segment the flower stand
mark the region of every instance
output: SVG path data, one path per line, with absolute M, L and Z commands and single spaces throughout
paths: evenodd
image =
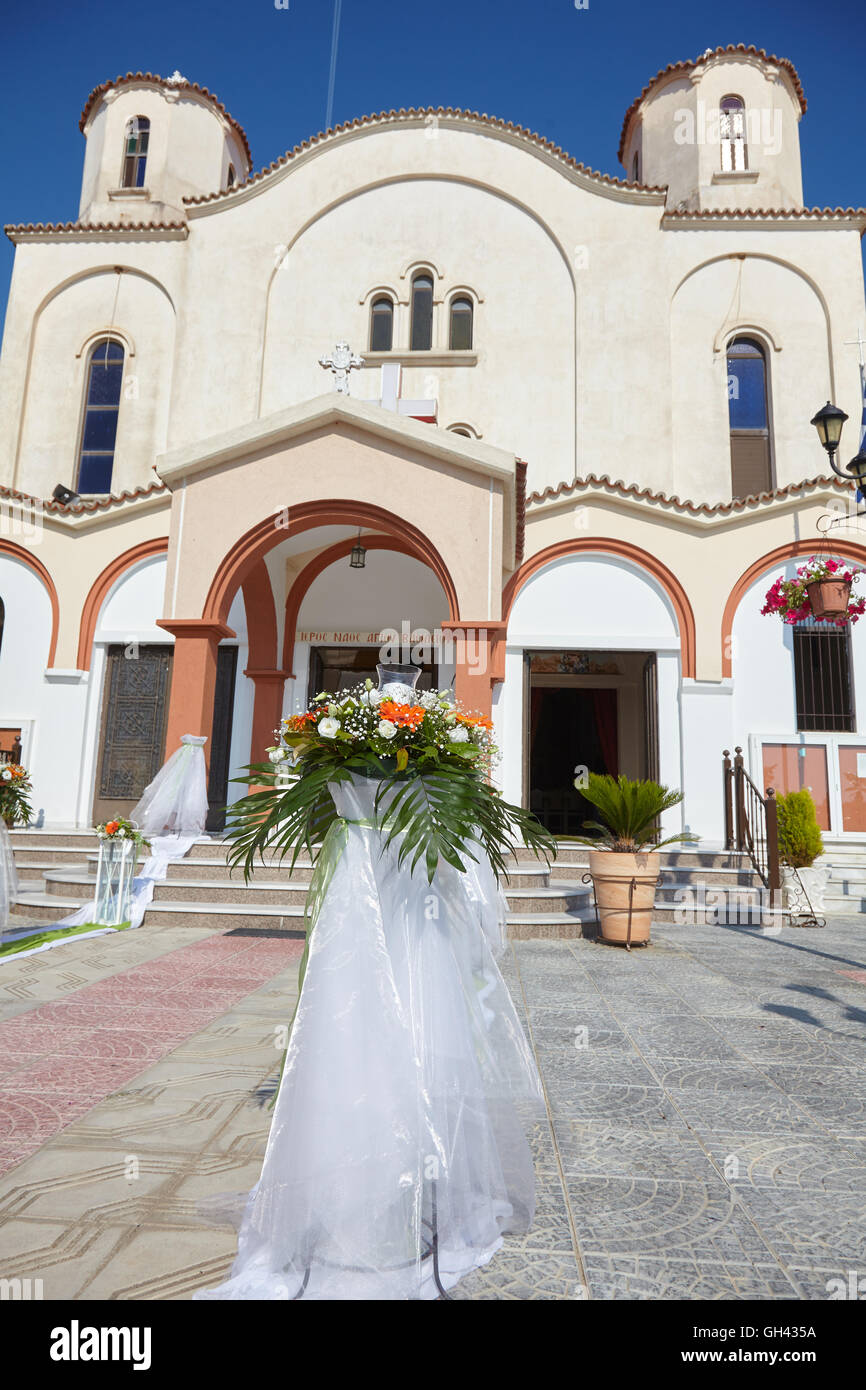
M 132 889 L 139 846 L 133 840 L 108 838 L 100 841 L 95 900 L 96 906 L 94 921 L 100 925 L 117 926 L 130 920 Z

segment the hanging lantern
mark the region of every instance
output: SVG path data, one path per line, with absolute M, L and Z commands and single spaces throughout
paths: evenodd
M 366 550 L 361 543 L 361 533 L 359 529 L 358 538 L 350 553 L 350 568 L 360 569 L 364 568 L 366 563 Z

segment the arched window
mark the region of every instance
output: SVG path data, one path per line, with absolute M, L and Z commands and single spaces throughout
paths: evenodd
M 76 490 L 81 494 L 105 494 L 110 493 L 124 361 L 124 348 L 118 341 L 106 338 L 98 342 L 91 351 L 87 370 L 85 402 Z
M 236 180 L 236 176 L 234 168 L 231 163 L 228 168 L 227 179 L 227 190 L 233 187 Z
M 632 182 L 636 183 L 640 182 L 640 159 L 639 152 L 635 150 L 632 163 Z
M 474 309 L 472 300 L 465 296 L 458 296 L 451 300 L 450 319 L 450 337 L 449 342 L 451 350 L 470 350 L 473 345 L 473 319 Z
M 433 294 L 433 281 L 428 273 L 420 273 L 413 278 L 412 285 L 411 335 L 410 348 L 414 351 L 430 350 L 432 346 Z
M 727 96 L 720 102 L 720 122 L 721 168 L 723 172 L 745 171 L 747 167 L 747 156 L 744 101 L 738 96 Z
M 757 340 L 746 337 L 735 337 L 727 348 L 727 388 L 728 392 L 732 474 L 732 496 L 736 498 L 771 490 L 772 476 L 766 359 L 763 347 Z
M 390 298 L 382 296 L 375 299 L 371 306 L 370 333 L 370 351 L 391 351 L 393 344 L 393 304 Z
M 148 117 L 137 116 L 130 119 L 127 123 L 125 135 L 122 183 L 123 188 L 144 188 L 150 124 Z

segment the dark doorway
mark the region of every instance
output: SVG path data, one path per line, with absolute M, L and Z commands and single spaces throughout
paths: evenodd
M 173 651 L 166 645 L 142 645 L 132 643 L 108 647 L 101 722 L 100 749 L 93 806 L 94 823 L 128 815 L 164 761 L 165 731 Z
M 225 828 L 229 783 L 231 739 L 238 650 L 236 646 L 219 646 L 218 653 L 208 785 L 208 796 L 209 808 L 205 828 L 209 831 L 219 831 Z
M 574 786 L 575 768 L 585 767 L 589 772 L 619 774 L 619 757 L 617 733 L 618 690 L 610 687 L 536 686 L 530 690 L 529 766 L 530 808 L 553 834 L 578 835 L 587 833 L 582 822 L 593 817 L 594 810 Z
M 336 695 L 370 678 L 376 685 L 377 679 L 376 667 L 380 659 L 380 647 L 311 647 L 308 699 L 312 699 L 315 694 L 324 691 Z M 435 664 L 421 662 L 421 672 L 416 687 L 419 691 L 437 688 L 438 668 Z

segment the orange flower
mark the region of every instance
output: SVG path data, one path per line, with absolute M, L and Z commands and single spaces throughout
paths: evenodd
M 119 828 L 119 822 L 115 821 L 111 821 L 105 824 L 106 833 L 110 836 L 113 836 Z
M 458 713 L 456 717 L 458 722 L 465 725 L 480 727 L 489 730 L 493 730 L 493 722 L 490 718 L 480 715 L 471 715 Z
M 400 704 L 391 700 L 383 700 L 379 706 L 380 717 L 393 723 L 398 727 L 407 728 L 414 733 L 423 721 L 426 712 L 423 706 L 417 705 Z

